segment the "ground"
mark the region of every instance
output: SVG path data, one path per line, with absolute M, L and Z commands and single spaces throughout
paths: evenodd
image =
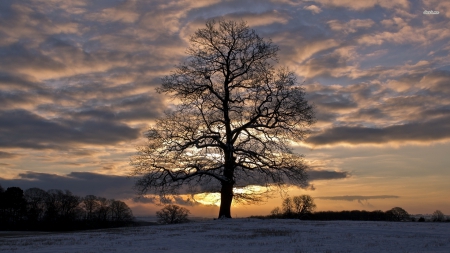
M 302 252 L 450 252 L 450 223 L 388 222 L 327 221 L 273 220 L 245 219 L 216 220 L 210 219 L 175 225 L 159 225 L 76 232 L 58 233 L 28 232 L 0 232 L 0 252 L 84 252 L 130 252 L 134 253 L 147 252 L 222 252 L 227 253 L 236 252 L 294 252 L 298 253 Z

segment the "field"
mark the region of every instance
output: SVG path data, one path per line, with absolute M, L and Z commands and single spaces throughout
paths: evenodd
M 26 232 L 0 232 L 0 252 L 44 252 L 48 253 L 57 252 L 126 252 L 130 253 L 151 252 L 256 252 L 260 253 L 267 252 L 385 252 L 450 252 L 450 223 L 388 222 L 327 221 L 273 220 L 244 219 L 234 219 L 230 220 L 205 220 L 176 225 L 160 225 L 62 233 Z

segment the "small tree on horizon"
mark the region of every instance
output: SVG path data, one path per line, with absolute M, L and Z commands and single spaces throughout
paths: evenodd
M 191 213 L 188 209 L 181 207 L 177 205 L 169 205 L 171 204 L 167 205 L 159 211 L 156 212 L 157 220 L 158 218 L 158 223 L 165 224 L 169 224 L 184 223 L 189 221 L 187 216 Z
M 445 216 L 440 210 L 436 210 L 432 215 L 431 220 L 435 222 L 440 222 L 445 221 L 446 217 Z
M 298 196 L 294 196 L 293 199 L 293 203 L 294 211 L 299 218 L 306 215 L 311 213 L 315 210 L 316 206 L 312 197 L 308 195 L 302 195 Z
M 300 186 L 305 185 L 307 176 L 305 172 L 306 166 L 301 156 L 292 152 L 290 143 L 303 141 L 309 127 L 314 121 L 313 110 L 306 100 L 304 90 L 297 81 L 294 73 L 284 69 L 275 69 L 274 65 L 278 49 L 271 41 L 264 40 L 244 22 L 226 21 L 208 21 L 205 28 L 197 30 L 190 38 L 190 46 L 187 51 L 189 57 L 171 75 L 164 77 L 158 92 L 170 96 L 178 102 L 146 133 L 147 145 L 138 148 L 138 154 L 131 160 L 135 168 L 132 175 L 138 177 L 136 188 L 141 195 L 150 192 L 159 194 L 163 200 L 167 195 L 176 194 L 180 191 L 185 193 L 220 192 L 221 202 L 218 216 L 231 218 L 231 203 L 238 195 L 234 195 L 234 188 L 255 185 L 263 186 L 269 189 L 273 186 L 282 187 L 288 183 Z
M 408 221 L 410 220 L 410 216 L 409 213 L 402 208 L 400 207 L 395 207 L 385 212 L 386 215 L 389 220 L 394 221 Z
M 283 200 L 282 205 L 283 215 L 288 217 L 292 215 L 293 213 L 294 208 L 292 199 L 288 197 Z

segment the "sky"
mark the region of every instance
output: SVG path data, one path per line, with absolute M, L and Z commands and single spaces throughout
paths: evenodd
M 450 2 L 434 0 L 411 1 L 377 0 L 358 1 L 318 0 L 311 1 L 281 0 L 262 1 L 158 0 L 153 1 L 125 0 L 31 0 L 23 1 L 1 0 L 0 5 L 0 185 L 4 188 L 18 186 L 22 188 L 67 189 L 80 196 L 89 194 L 124 200 L 137 215 L 152 215 L 161 208 L 151 199 L 135 199 L 134 180 L 128 176 L 132 168 L 130 160 L 145 140 L 143 134 L 170 105 L 171 101 L 155 91 L 162 79 L 185 60 L 190 36 L 210 19 L 243 20 L 262 37 L 279 46 L 278 65 L 288 67 L 304 85 L 307 100 L 314 105 L 317 121 L 306 141 L 293 147 L 296 152 L 305 155 L 305 161 L 311 168 L 308 188 L 289 187 L 285 194 L 292 196 L 307 194 L 314 198 L 318 211 L 335 210 L 388 210 L 399 205 L 411 214 L 430 213 L 438 209 L 450 215 L 450 154 Z M 276 193 L 272 198 L 255 205 L 236 205 L 232 207 L 232 216 L 265 215 L 281 203 L 283 195 Z M 218 206 L 188 200 L 181 195 L 175 202 L 191 210 L 192 215 L 212 217 L 218 214 Z M 423 14 L 431 10 L 434 14 Z

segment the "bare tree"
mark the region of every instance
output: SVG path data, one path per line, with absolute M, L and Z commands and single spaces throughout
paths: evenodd
M 280 207 L 275 207 L 271 212 L 271 216 L 273 217 L 277 217 L 281 216 L 282 213 Z
M 129 222 L 133 220 L 133 216 L 132 211 L 124 202 L 117 200 L 112 200 L 111 203 L 110 207 L 111 215 L 111 220 L 115 222 Z
M 313 212 L 316 207 L 316 206 L 312 197 L 308 195 L 300 195 L 302 196 L 297 196 L 293 197 L 293 207 L 296 214 L 300 217 Z
M 283 214 L 288 217 L 289 215 L 290 217 L 293 213 L 293 202 L 291 198 L 288 197 L 283 200 L 282 205 Z
M 44 214 L 46 210 L 46 204 L 45 202 L 48 197 L 48 193 L 45 191 L 39 188 L 34 187 L 27 189 L 24 193 L 24 197 L 27 203 L 27 208 L 28 216 L 30 220 L 36 222 L 42 220 L 44 216 Z
M 104 222 L 111 220 L 111 215 L 110 217 L 111 212 L 110 210 L 111 200 L 101 197 L 97 197 L 97 201 L 98 207 L 96 212 L 96 216 L 99 221 Z
M 188 209 L 181 207 L 177 205 L 166 205 L 166 206 L 156 213 L 158 219 L 158 223 L 167 224 L 183 223 L 188 221 L 188 216 L 190 212 Z
M 435 222 L 440 222 L 445 221 L 445 216 L 440 210 L 436 210 L 432 215 L 431 220 Z
M 81 205 L 85 212 L 85 219 L 90 221 L 98 219 L 98 214 L 100 207 L 99 198 L 93 195 L 86 195 L 83 199 L 82 197 L 82 201 Z
M 385 214 L 386 214 L 388 219 L 392 221 L 406 221 L 410 220 L 410 216 L 407 211 L 402 208 L 398 207 L 395 207 L 390 210 L 386 211 Z
M 294 74 L 285 69 L 274 69 L 278 47 L 260 37 L 243 22 L 225 21 L 211 21 L 206 23 L 206 27 L 197 31 L 190 39 L 189 58 L 170 75 L 165 77 L 158 92 L 172 96 L 178 103 L 146 133 L 148 143 L 138 149 L 138 155 L 133 158 L 132 163 L 135 168 L 132 174 L 139 177 L 136 183 L 138 191 L 142 194 L 152 191 L 164 198 L 167 194 L 175 194 L 181 189 L 192 192 L 221 192 L 221 200 L 219 216 L 231 218 L 230 207 L 234 197 L 233 188 L 251 185 L 272 186 L 280 187 L 287 183 L 304 186 L 307 168 L 300 155 L 293 153 L 289 144 L 302 141 L 307 133 L 307 128 L 314 122 L 313 109 L 305 99 L 305 94 Z

